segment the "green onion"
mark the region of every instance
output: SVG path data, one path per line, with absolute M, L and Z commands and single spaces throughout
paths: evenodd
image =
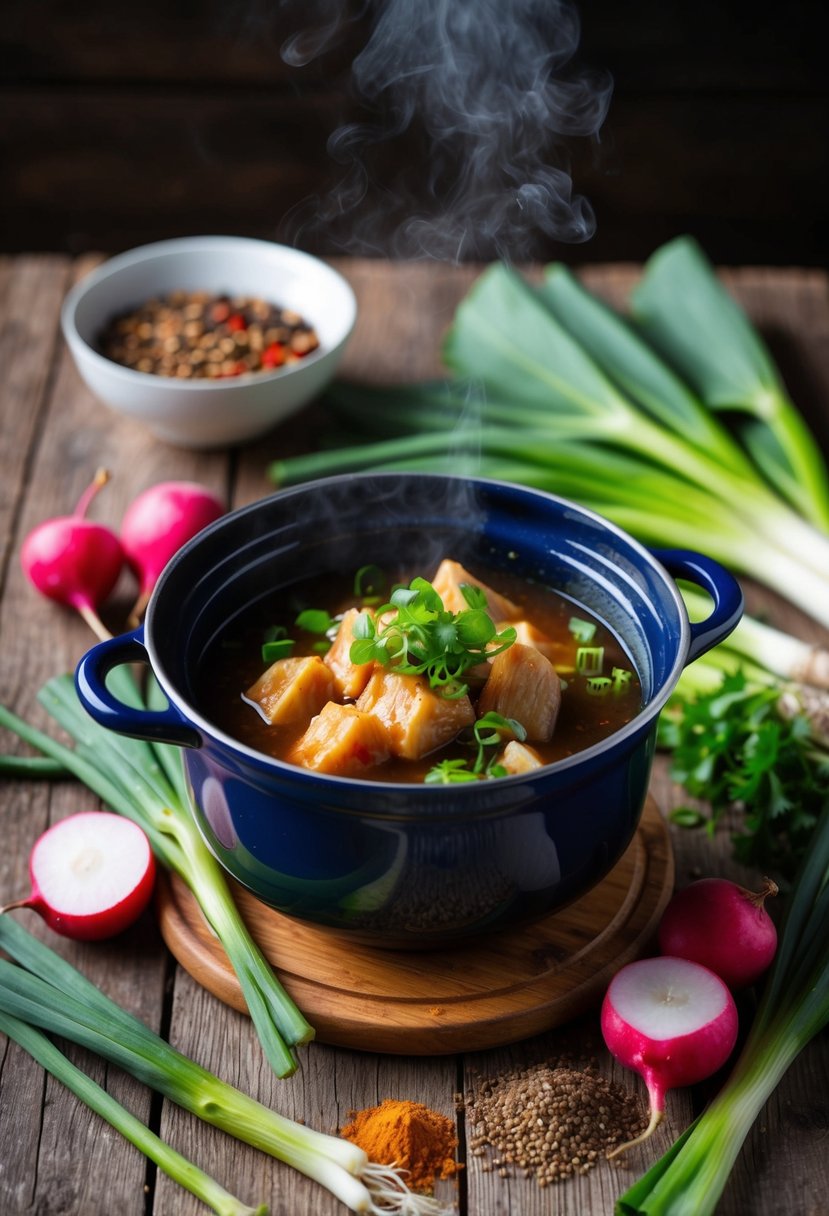
M 104 1057 L 207 1123 L 279 1159 L 323 1185 L 352 1211 L 377 1214 L 396 1211 L 402 1216 L 440 1216 L 441 1206 L 433 1199 L 410 1192 L 397 1171 L 370 1162 L 365 1151 L 347 1140 L 321 1133 L 283 1117 L 224 1082 L 174 1048 L 100 992 L 73 967 L 5 915 L 0 918 L 0 946 L 20 965 L 0 960 L 0 1010 L 18 1020 L 58 1034 Z
M 829 536 L 816 511 L 803 518 L 801 501 L 788 501 L 779 483 L 757 459 L 756 450 L 733 436 L 702 386 L 689 385 L 637 331 L 597 301 L 561 267 L 551 267 L 537 290 L 508 268 L 495 265 L 483 273 L 459 307 L 442 349 L 455 380 L 420 385 L 379 388 L 334 385 L 326 398 L 336 420 L 366 442 L 274 463 L 269 476 L 283 485 L 345 470 L 370 469 L 469 473 L 517 482 L 572 498 L 599 512 L 650 545 L 700 549 L 735 571 L 764 582 L 825 625 L 829 625 Z M 797 477 L 816 504 L 825 470 L 814 467 L 811 479 Z M 791 464 L 795 424 L 786 423 Z M 802 464 L 815 466 L 803 440 Z M 775 410 L 775 427 L 790 407 Z
M 568 624 L 569 631 L 577 641 L 585 645 L 590 643 L 595 635 L 597 627 L 595 623 L 576 617 L 571 617 Z
M 262 662 L 270 664 L 288 657 L 292 654 L 295 644 L 294 639 L 284 638 L 265 642 L 262 645 L 261 650 Z
M 41 1032 L 27 1023 L 0 1011 L 0 1030 L 16 1042 L 46 1070 L 58 1079 L 91 1109 L 96 1112 L 169 1176 L 200 1199 L 220 1216 L 267 1216 L 268 1208 L 264 1203 L 255 1208 L 247 1206 L 229 1193 L 207 1174 L 163 1141 L 74 1064 Z
M 176 749 L 164 744 L 152 744 L 122 736 L 98 726 L 80 705 L 70 675 L 50 680 L 39 693 L 39 700 L 74 740 L 74 748 L 64 746 L 0 705 L 0 723 L 35 748 L 60 763 L 114 810 L 142 826 L 159 861 L 178 874 L 191 889 L 204 915 L 221 942 L 238 979 L 265 1054 L 278 1076 L 288 1076 L 297 1068 L 291 1048 L 313 1037 L 313 1030 L 283 988 L 245 926 L 230 893 L 224 873 L 202 839 L 188 806 L 181 758 Z M 119 668 L 108 678 L 118 680 L 119 696 L 137 701 L 139 695 L 126 672 Z M 161 694 L 155 689 L 149 698 L 156 701 Z
M 307 609 L 299 613 L 295 621 L 297 627 L 311 633 L 326 634 L 333 628 L 337 627 L 338 622 L 325 610 Z
M 618 1200 L 615 1211 L 620 1216 L 712 1216 L 747 1134 L 785 1073 L 805 1045 L 829 1023 L 829 866 L 829 800 L 820 818 L 790 899 L 775 959 L 744 1046 L 727 1081 L 714 1100 L 667 1154 Z
M 610 677 L 592 676 L 586 680 L 586 691 L 591 695 L 602 696 L 608 694 L 613 686 L 613 682 Z
M 820 451 L 785 390 L 764 342 L 719 280 L 698 245 L 691 238 L 680 238 L 664 246 L 650 260 L 631 301 L 636 319 L 651 342 L 680 371 L 712 411 L 748 415 L 741 429 L 741 440 L 769 481 L 806 517 L 823 530 L 829 529 L 829 481 Z
M 604 659 L 604 647 L 600 646 L 596 647 L 581 646 L 576 649 L 576 670 L 581 674 L 589 676 L 599 675 L 602 671 Z
M 383 572 L 377 565 L 370 564 L 359 568 L 355 574 L 353 586 L 354 595 L 363 598 L 376 596 L 384 587 L 387 581 Z
M 829 648 L 808 643 L 745 613 L 735 629 L 721 646 L 725 650 L 742 656 L 756 666 L 765 669 L 784 680 L 807 684 L 820 688 L 829 689 Z M 692 620 L 702 620 L 711 613 L 711 599 L 683 585 L 682 594 Z
M 48 757 L 36 756 L 2 755 L 0 759 L 0 776 L 13 777 L 64 777 L 70 775 L 64 765 L 59 761 Z

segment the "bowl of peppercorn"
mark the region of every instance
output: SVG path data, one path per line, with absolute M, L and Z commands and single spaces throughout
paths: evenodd
M 332 380 L 356 320 L 356 299 L 347 281 L 328 264 L 302 251 L 261 240 L 236 237 L 208 236 L 161 241 L 112 257 L 69 290 L 62 309 L 62 330 L 79 372 L 89 389 L 108 406 L 145 424 L 157 437 L 177 446 L 204 449 L 245 442 L 260 436 L 310 402 Z

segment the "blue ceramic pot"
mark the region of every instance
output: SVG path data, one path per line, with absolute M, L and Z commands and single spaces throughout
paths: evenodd
M 634 833 L 647 793 L 658 715 L 685 665 L 728 635 L 739 619 L 743 600 L 737 581 L 709 558 L 686 551 L 650 552 L 603 518 L 566 500 L 506 483 L 420 474 L 334 477 L 282 492 L 233 513 L 207 528 L 172 559 L 156 586 L 142 629 L 96 646 L 80 662 L 76 675 L 79 697 L 94 720 L 120 733 L 181 745 L 194 816 L 207 843 L 226 870 L 259 899 L 284 913 L 388 946 L 422 948 L 536 917 L 570 902 L 602 879 L 623 854 Z M 459 785 L 394 784 L 342 778 L 301 770 L 252 750 L 213 726 L 199 703 L 197 674 L 216 635 L 249 607 L 306 578 L 332 571 L 349 575 L 366 562 L 430 567 L 447 554 L 465 564 L 508 569 L 564 591 L 604 620 L 625 644 L 642 682 L 644 707 L 635 719 L 612 737 L 574 756 L 527 775 Z M 163 712 L 138 711 L 117 700 L 104 685 L 109 669 L 135 660 L 149 663 L 170 702 Z M 700 584 L 716 605 L 706 622 L 690 626 L 674 577 Z

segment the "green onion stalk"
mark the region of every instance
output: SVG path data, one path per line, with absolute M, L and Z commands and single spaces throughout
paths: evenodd
M 790 400 L 765 343 L 720 281 L 697 243 L 686 237 L 669 242 L 648 261 L 641 281 L 631 298 L 632 309 L 639 329 L 672 366 L 679 371 L 711 411 L 741 417 L 740 440 L 769 481 L 804 515 L 824 531 L 829 530 L 829 481 L 823 459 L 803 419 Z
M 91 1109 L 104 1119 L 170 1177 L 201 1200 L 219 1216 L 267 1216 L 268 1208 L 265 1203 L 252 1207 L 244 1204 L 198 1167 L 166 1143 L 73 1063 L 40 1031 L 26 1022 L 0 1011 L 0 1031 L 16 1042 L 47 1071 L 60 1081 Z
M 435 1198 L 410 1192 L 399 1170 L 370 1161 L 366 1153 L 351 1141 L 319 1132 L 275 1112 L 226 1083 L 178 1051 L 102 993 L 67 962 L 6 915 L 0 918 L 0 946 L 15 962 L 0 961 L 0 1015 L 69 1039 L 102 1056 L 205 1122 L 286 1163 L 326 1188 L 352 1211 L 377 1216 L 394 1213 L 404 1216 L 442 1216 L 444 1209 Z M 162 1166 L 183 1186 L 192 1180 L 171 1157 Z M 254 1210 L 225 1207 L 226 1212 Z M 222 1197 L 211 1191 L 209 1201 Z
M 825 932 L 829 919 L 829 803 L 826 804 L 792 893 L 779 940 L 778 951 L 747 1038 L 733 1070 L 717 1096 L 682 1137 L 616 1204 L 616 1216 L 712 1216 L 748 1133 L 784 1074 L 806 1045 L 829 1023 L 829 935 Z
M 458 471 L 505 479 L 571 497 L 600 512 L 648 544 L 697 548 L 774 589 L 829 626 L 829 529 L 824 522 L 820 476 L 793 475 L 809 495 L 813 510 L 791 501 L 706 401 L 700 398 L 634 327 L 586 291 L 563 267 L 550 267 L 540 286 L 498 264 L 485 271 L 458 308 L 442 350 L 453 378 L 444 382 L 382 388 L 336 384 L 327 396 L 332 414 L 351 442 L 270 465 L 269 475 L 279 486 L 358 469 Z M 810 436 L 802 437 L 803 464 L 820 471 L 822 461 Z M 766 423 L 776 444 L 780 410 Z
M 202 839 L 189 810 L 181 761 L 173 747 L 122 737 L 95 724 L 80 704 L 70 675 L 50 679 L 38 693 L 41 703 L 74 740 L 74 747 L 65 746 L 0 705 L 0 724 L 71 773 L 102 799 L 110 809 L 141 825 L 159 862 L 179 875 L 192 891 L 206 919 L 219 938 L 238 979 L 265 1054 L 278 1077 L 289 1076 L 298 1066 L 293 1048 L 313 1038 L 313 1029 L 288 995 L 250 935 L 233 900 L 222 869 Z M 120 669 L 109 676 L 119 680 L 119 695 L 134 702 L 139 695 L 126 670 Z

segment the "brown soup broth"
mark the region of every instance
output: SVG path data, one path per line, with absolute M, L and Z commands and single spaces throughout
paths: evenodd
M 615 634 L 594 613 L 560 592 L 516 575 L 469 565 L 470 573 L 522 607 L 526 619 L 557 644 L 554 663 L 564 686 L 556 727 L 551 742 L 531 744 L 546 765 L 595 745 L 627 724 L 641 709 L 641 688 L 632 660 Z M 247 615 L 240 616 L 217 639 L 203 661 L 198 699 L 207 718 L 229 735 L 257 751 L 282 759 L 308 725 L 276 726 L 268 724 L 242 695 L 270 665 L 262 661 L 261 649 L 267 628 L 280 625 L 295 642 L 293 656 L 317 654 L 320 637 L 297 629 L 294 619 L 305 608 L 325 609 L 333 618 L 365 602 L 353 592 L 353 579 L 334 575 L 298 583 L 267 608 L 261 603 Z M 574 616 L 597 627 L 588 645 L 605 649 L 602 674 L 609 677 L 614 666 L 633 673 L 625 691 L 596 695 L 588 691 L 588 677 L 574 671 L 579 643 L 568 626 Z M 456 741 L 418 760 L 390 759 L 362 774 L 365 779 L 389 782 L 420 782 L 437 761 L 449 758 L 473 760 L 477 751 L 469 745 Z M 419 571 L 390 574 L 385 599 L 396 584 L 407 584 Z

